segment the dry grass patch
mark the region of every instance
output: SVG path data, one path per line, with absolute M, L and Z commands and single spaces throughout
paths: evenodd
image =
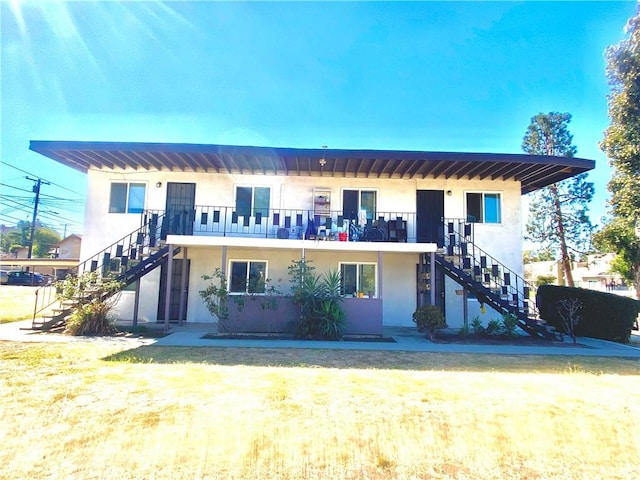
M 25 344 L 0 342 L 0 419 L 0 478 L 61 479 L 72 478 L 95 479 L 143 478 L 156 479 L 354 479 L 489 478 L 626 479 L 639 477 L 640 413 L 640 390 L 638 365 L 625 360 L 601 360 L 607 373 L 594 373 L 596 365 L 580 363 L 584 358 L 550 360 L 546 357 L 525 357 L 516 369 L 511 357 L 494 357 L 493 364 L 483 356 L 287 350 L 277 352 L 255 349 L 193 349 L 146 347 L 118 354 L 118 346 L 103 344 Z M 342 363 L 341 368 L 325 366 L 337 357 Z M 473 366 L 482 361 L 488 372 Z M 296 361 L 314 368 L 294 365 Z
M 5 323 L 27 319 L 32 317 L 34 308 L 36 287 L 18 286 L 13 286 L 2 285 L 0 288 L 0 323 Z

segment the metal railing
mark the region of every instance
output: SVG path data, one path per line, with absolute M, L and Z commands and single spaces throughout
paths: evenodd
M 516 310 L 530 318 L 538 318 L 538 313 L 534 298 L 530 298 L 530 293 L 534 290 L 532 285 L 516 272 L 506 266 L 494 257 L 475 245 L 473 241 L 473 224 L 462 219 L 444 219 L 445 231 L 444 241 L 445 255 L 456 258 L 460 269 L 467 273 L 472 279 L 490 290 Z
M 148 253 L 148 248 L 156 246 L 161 238 L 161 226 L 163 222 L 163 215 L 156 213 L 144 213 L 142 217 L 141 226 L 137 229 L 117 240 L 108 246 L 67 271 L 67 275 L 78 276 L 86 272 L 100 271 L 104 278 L 110 274 L 119 275 L 135 263 L 139 262 L 144 255 Z M 58 296 L 59 285 L 56 281 L 48 285 L 38 288 L 35 292 L 35 299 L 33 320 L 50 312 L 59 304 Z
M 169 235 L 249 236 L 259 238 L 282 238 L 297 239 L 308 238 L 310 234 L 332 236 L 336 236 L 341 232 L 349 232 L 349 225 L 356 225 L 364 231 L 368 228 L 379 228 L 384 230 L 386 235 L 383 241 L 416 242 L 416 216 L 414 212 L 396 212 L 350 213 L 334 210 L 321 212 L 304 209 L 255 209 L 248 211 L 239 211 L 234 207 L 197 205 L 190 209 L 173 209 L 167 212 L 161 229 L 163 238 Z M 148 210 L 148 214 L 164 214 L 164 211 Z

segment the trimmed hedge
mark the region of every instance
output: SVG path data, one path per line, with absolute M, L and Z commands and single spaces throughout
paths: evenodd
M 559 331 L 564 331 L 561 319 L 558 314 L 557 302 L 564 299 L 576 298 L 582 303 L 583 307 L 580 312 L 581 319 L 574 329 L 575 335 L 601 339 L 624 343 L 628 343 L 632 328 L 640 310 L 640 302 L 627 297 L 592 290 L 551 285 L 543 285 L 538 288 L 536 296 L 536 302 L 541 318 Z

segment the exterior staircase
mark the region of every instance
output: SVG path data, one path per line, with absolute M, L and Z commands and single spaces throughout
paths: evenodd
M 121 282 L 123 288 L 133 283 L 168 260 L 169 246 L 163 245 L 166 235 L 162 228 L 164 214 L 150 213 L 143 215 L 140 227 L 74 267 L 68 274 L 78 277 L 88 272 L 97 272 L 95 278 L 97 282 L 108 279 L 113 279 Z M 106 294 L 98 286 L 86 285 L 82 289 L 82 296 L 63 300 L 59 298 L 63 281 L 57 281 L 52 284 L 41 287 L 35 291 L 36 298 L 31 328 L 35 330 L 48 330 L 63 326 L 68 318 L 79 306 L 95 299 L 102 294 L 102 301 L 114 293 Z M 174 253 L 179 252 L 179 247 L 175 247 Z
M 543 321 L 538 318 L 538 313 L 535 303 L 530 297 L 531 285 L 515 272 L 475 245 L 473 239 L 473 224 L 459 219 L 444 219 L 444 241 L 442 247 L 435 256 L 435 261 L 443 270 L 445 274 L 467 290 L 473 292 L 481 303 L 488 305 L 502 314 L 511 314 L 517 317 L 519 327 L 531 335 L 553 339 L 557 338 L 557 334 Z

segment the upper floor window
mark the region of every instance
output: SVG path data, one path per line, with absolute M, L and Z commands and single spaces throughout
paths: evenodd
M 466 192 L 466 203 L 467 221 L 477 223 L 501 223 L 501 197 L 500 193 L 484 193 Z
M 230 265 L 229 290 L 232 293 L 265 293 L 267 268 L 267 261 L 261 261 L 231 260 Z
M 343 192 L 343 212 L 344 218 L 351 219 L 358 219 L 358 217 L 360 210 L 366 211 L 366 219 L 376 219 L 377 201 L 377 192 L 373 190 L 359 190 L 345 189 Z
M 358 294 L 360 291 L 365 295 L 376 296 L 376 264 L 372 263 L 340 263 L 340 271 L 342 282 L 342 293 L 346 295 Z
M 145 201 L 146 184 L 142 183 L 114 182 L 111 185 L 109 213 L 142 213 L 144 209 Z
M 270 201 L 270 187 L 240 187 L 239 185 L 236 189 L 236 199 L 235 210 L 238 216 L 249 216 L 259 213 L 266 218 L 269 215 Z

